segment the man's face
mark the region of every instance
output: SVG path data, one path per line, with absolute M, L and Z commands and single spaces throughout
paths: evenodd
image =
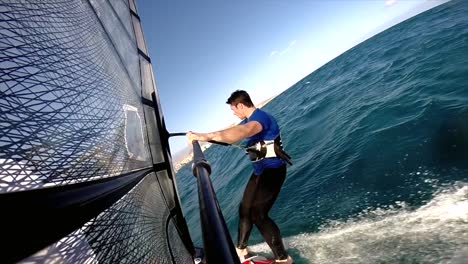
M 242 109 L 243 105 L 239 103 L 235 105 L 234 104 L 230 105 L 231 110 L 232 110 L 234 115 L 235 115 L 242 120 L 243 119 L 245 118 L 243 114 L 243 113 Z

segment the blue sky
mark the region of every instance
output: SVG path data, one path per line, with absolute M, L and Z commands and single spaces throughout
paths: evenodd
M 237 1 L 198 1 L 140 0 L 137 7 L 142 23 L 149 54 L 152 59 L 157 87 L 161 101 L 167 127 L 170 132 L 184 132 L 190 130 L 201 132 L 207 132 L 221 129 L 239 120 L 233 115 L 225 101 L 235 89 L 244 89 L 250 93 L 255 104 L 282 92 L 327 62 L 371 36 L 405 19 L 446 1 L 432 0 L 370 0 L 364 1 L 342 0 L 308 0 L 286 1 L 277 0 Z M 170 139 L 172 152 L 176 153 L 188 145 L 184 137 Z

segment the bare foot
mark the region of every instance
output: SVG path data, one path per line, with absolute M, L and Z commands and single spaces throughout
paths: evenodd
M 243 260 L 245 260 L 245 256 L 249 254 L 248 251 L 248 249 L 247 248 L 241 249 L 240 249 L 236 247 L 236 251 L 238 256 L 242 263 Z

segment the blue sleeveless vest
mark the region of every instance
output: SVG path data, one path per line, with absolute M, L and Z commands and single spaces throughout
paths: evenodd
M 269 114 L 260 109 L 256 109 L 249 118 L 243 120 L 241 124 L 245 124 L 251 121 L 255 121 L 259 122 L 262 126 L 262 131 L 254 136 L 247 138 L 247 147 L 254 145 L 258 142 L 263 141 L 269 141 L 273 140 L 280 135 L 279 127 L 275 119 Z M 254 173 L 259 176 L 265 168 L 277 168 L 282 166 L 286 164 L 286 162 L 279 158 L 267 158 L 258 161 L 252 162 L 254 169 Z

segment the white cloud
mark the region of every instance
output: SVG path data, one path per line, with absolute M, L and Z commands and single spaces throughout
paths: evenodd
M 386 0 L 385 5 L 387 6 L 391 6 L 395 4 L 396 4 L 397 0 Z
M 280 56 L 290 51 L 294 45 L 295 45 L 297 41 L 296 40 L 292 40 L 294 41 L 291 41 L 287 48 L 286 48 L 283 50 L 279 52 L 276 50 L 275 50 L 270 53 L 270 57 L 272 57 L 276 55 L 279 55 Z
M 282 55 L 290 51 L 295 44 L 296 44 L 296 40 L 292 40 L 294 41 L 291 41 L 288 47 L 282 51 L 281 50 L 280 55 Z

